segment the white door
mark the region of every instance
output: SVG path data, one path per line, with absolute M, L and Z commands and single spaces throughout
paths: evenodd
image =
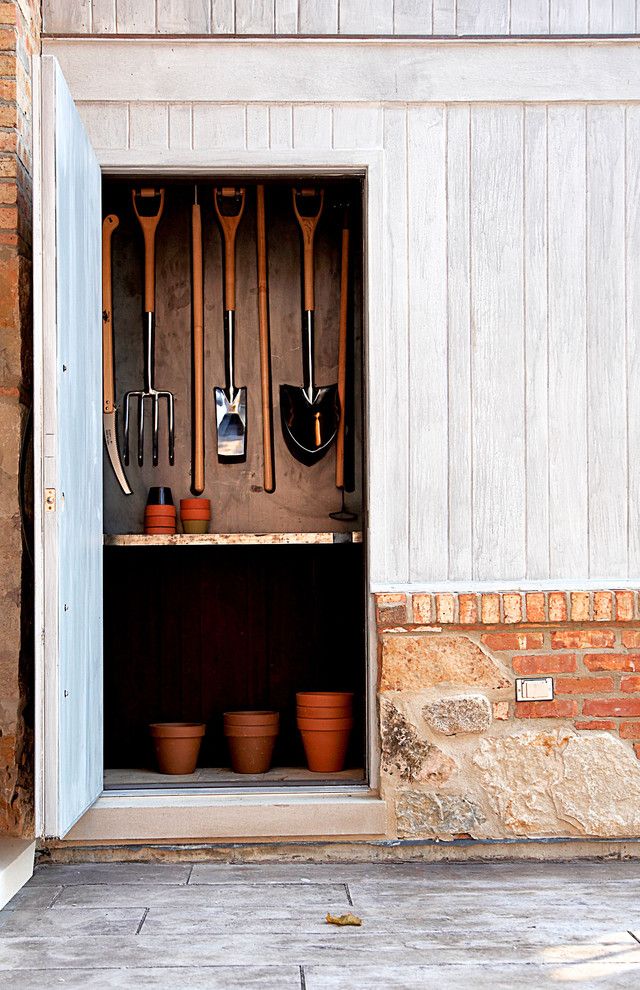
M 36 492 L 36 558 L 37 614 L 41 627 L 36 685 L 38 704 L 36 726 L 37 766 L 41 800 L 37 801 L 39 835 L 62 837 L 102 791 L 103 760 L 102 669 L 103 658 L 102 535 L 101 234 L 101 175 L 98 163 L 56 60 L 45 56 L 41 61 L 41 138 L 36 173 L 40 172 L 35 209 L 35 321 L 34 361 L 37 395 L 42 396 L 35 419 Z

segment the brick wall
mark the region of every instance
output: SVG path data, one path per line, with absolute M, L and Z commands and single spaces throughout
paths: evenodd
M 0 637 L 0 832 L 28 835 L 32 828 L 32 803 L 30 686 L 32 679 L 32 572 L 30 558 L 23 545 L 19 495 L 19 469 L 21 444 L 31 397 L 31 240 L 32 154 L 31 58 L 39 39 L 39 4 L 26 0 L 0 3 L 0 613 L 2 617 Z
M 379 691 L 382 749 L 382 788 L 396 814 L 395 832 L 402 836 L 466 834 L 495 837 L 518 835 L 640 836 L 640 701 L 640 603 L 637 592 L 600 590 L 580 592 L 512 592 L 481 594 L 380 594 L 375 597 L 379 642 Z M 516 676 L 552 676 L 555 694 L 553 701 L 516 703 L 514 681 Z

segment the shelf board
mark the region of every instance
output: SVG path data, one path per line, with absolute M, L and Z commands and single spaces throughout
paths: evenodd
M 109 547 L 118 546 L 235 546 L 258 545 L 322 545 L 352 543 L 362 543 L 362 532 L 317 532 L 315 533 L 237 533 L 190 535 L 184 534 L 162 535 L 127 534 L 104 535 L 104 545 Z

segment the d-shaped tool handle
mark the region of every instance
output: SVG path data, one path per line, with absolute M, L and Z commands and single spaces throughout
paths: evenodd
M 324 190 L 305 189 L 299 190 L 292 189 L 293 208 L 302 233 L 303 247 L 304 308 L 308 313 L 315 309 L 314 295 L 314 240 L 315 232 L 323 210 Z M 298 197 L 303 198 L 318 198 L 319 202 L 317 212 L 313 215 L 300 214 Z
M 235 243 L 237 230 L 244 211 L 246 190 L 242 188 L 224 188 L 214 188 L 214 202 L 215 210 L 223 232 L 225 247 L 225 300 L 224 307 L 226 311 L 235 311 Z
M 143 232 L 145 251 L 145 288 L 144 311 L 148 313 L 154 313 L 155 309 L 155 236 L 157 227 L 163 213 L 165 190 L 145 187 L 137 191 L 133 188 L 132 193 L 133 208 Z M 157 212 L 150 214 L 140 211 L 141 202 L 154 198 L 158 199 Z

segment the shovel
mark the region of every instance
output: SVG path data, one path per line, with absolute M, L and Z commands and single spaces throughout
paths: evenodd
M 314 236 L 323 209 L 324 191 L 292 189 L 293 207 L 302 235 L 303 253 L 304 309 L 302 327 L 303 387 L 298 387 L 288 384 L 280 385 L 280 405 L 283 434 L 289 450 L 296 459 L 308 466 L 320 460 L 326 453 L 337 434 L 340 418 L 340 408 L 337 385 L 316 386 L 314 376 Z M 303 202 L 310 199 L 318 203 L 315 214 L 300 213 Z
M 214 206 L 223 232 L 225 251 L 224 276 L 225 374 L 225 387 L 215 387 L 214 392 L 216 411 L 217 445 L 218 460 L 222 463 L 237 463 L 246 461 L 247 400 L 247 387 L 236 387 L 234 377 L 235 331 L 235 244 L 237 229 L 245 207 L 245 188 L 215 188 L 214 193 Z

